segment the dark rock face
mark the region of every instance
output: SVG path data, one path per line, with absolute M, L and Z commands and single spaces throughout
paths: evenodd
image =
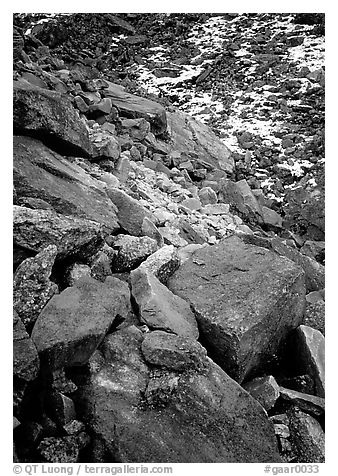
M 218 245 L 197 250 L 189 260 L 185 261 L 177 272 L 169 279 L 168 286 L 174 292 L 191 303 L 198 321 L 201 335 L 215 361 L 235 379 L 241 381 L 253 371 L 270 359 L 277 350 L 280 343 L 289 331 L 301 323 L 305 304 L 305 292 L 303 271 L 288 260 L 261 248 L 244 244 L 238 237 L 230 237 Z
M 118 229 L 117 220 L 114 206 L 106 194 L 101 184 L 87 173 L 82 168 L 49 149 L 39 141 L 25 137 L 14 137 L 14 183 L 18 197 L 31 197 L 44 200 L 51 205 L 56 212 L 96 221 L 105 225 L 106 230 L 112 232 Z
M 36 322 L 32 334 L 32 338 L 38 350 L 43 367 L 50 371 L 64 367 L 85 364 L 103 339 L 117 315 L 125 316 L 129 312 L 130 302 L 129 290 L 127 284 L 113 277 L 107 277 L 105 284 L 88 277 L 83 277 L 76 281 L 73 286 L 64 290 L 60 295 L 54 296 L 43 310 Z
M 34 87 L 25 81 L 14 82 L 14 129 L 20 133 L 33 134 L 44 136 L 47 141 L 52 142 L 59 141 L 60 148 L 68 147 L 68 153 L 72 152 L 84 156 L 89 156 L 91 152 L 91 147 L 87 128 L 80 118 L 68 98 L 59 93 L 46 90 L 38 87 Z
M 173 373 L 165 374 L 167 379 L 152 377 L 142 357 L 141 349 L 143 334 L 133 326 L 106 337 L 101 347 L 102 356 L 92 360 L 90 373 L 84 376 L 77 395 L 78 405 L 94 435 L 94 439 L 102 441 L 110 459 L 119 462 L 199 462 L 273 462 L 280 461 L 273 429 L 262 408 L 255 400 L 208 358 L 204 358 L 205 371 L 184 374 L 179 377 Z M 161 383 L 156 389 L 160 393 L 162 384 L 162 404 L 157 399 L 157 406 L 143 401 L 142 396 L 153 381 L 159 379 Z M 168 392 L 165 399 L 163 392 Z

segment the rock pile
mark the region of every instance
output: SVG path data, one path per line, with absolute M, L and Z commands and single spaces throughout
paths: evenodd
M 21 462 L 291 462 L 324 462 L 324 232 L 320 218 L 310 212 L 316 201 L 321 200 L 312 189 L 309 208 L 297 209 L 297 199 L 282 215 L 261 189 L 253 188 L 250 174 L 241 176 L 238 158 L 207 124 L 174 107 L 167 98 L 156 98 L 139 89 L 131 80 L 120 81 L 132 65 L 142 65 L 152 39 L 169 43 L 189 60 L 199 53 L 188 48 L 190 32 L 215 18 L 209 15 L 70 14 L 49 16 L 46 21 L 33 15 L 16 15 L 14 43 L 14 313 L 13 317 L 14 379 L 14 460 Z M 156 70 L 157 77 L 177 78 L 179 61 Z M 213 68 L 195 78 L 197 88 L 216 78 Z M 247 152 L 253 149 L 254 137 L 242 134 L 238 141 Z M 247 16 L 224 16 L 224 20 L 252 24 Z M 298 212 L 306 224 L 298 230 L 292 229 Z M 112 63 L 118 66 L 114 75 L 106 72 Z M 286 35 L 293 46 L 299 36 Z M 247 165 L 252 155 L 245 153 Z

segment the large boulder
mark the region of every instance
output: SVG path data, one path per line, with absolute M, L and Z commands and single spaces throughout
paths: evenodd
M 125 317 L 130 309 L 130 297 L 128 285 L 116 278 L 109 277 L 102 283 L 90 277 L 83 277 L 76 281 L 74 286 L 67 288 L 59 295 L 54 296 L 40 314 L 33 328 L 32 337 L 38 351 L 43 369 L 51 371 L 60 368 L 85 364 L 103 339 L 117 316 Z
M 30 197 L 42 199 L 51 205 L 56 212 L 96 221 L 104 225 L 108 231 L 113 232 L 118 229 L 117 219 L 114 206 L 106 194 L 101 182 L 92 178 L 82 167 L 70 162 L 60 155 L 52 151 L 39 141 L 28 137 L 14 137 L 14 183 L 18 199 L 22 197 Z
M 166 112 L 162 105 L 148 99 L 138 96 L 126 92 L 124 87 L 115 84 L 108 81 L 109 87 L 102 92 L 106 97 L 110 98 L 113 106 L 117 108 L 122 116 L 133 118 L 144 118 L 151 124 L 152 130 L 155 134 L 161 134 L 165 132 L 167 128 L 167 121 Z
M 234 236 L 226 239 L 218 245 L 201 248 L 194 253 L 191 258 L 184 262 L 168 282 L 169 289 L 173 292 L 189 302 L 194 310 L 199 326 L 201 336 L 213 359 L 234 378 L 240 382 L 263 367 L 268 362 L 274 359 L 280 345 L 288 332 L 301 324 L 304 312 L 305 300 L 304 272 L 291 261 L 265 249 L 243 243 L 238 237 Z
M 34 86 L 24 80 L 14 81 L 14 100 L 13 111 L 14 131 L 40 137 L 52 144 L 59 150 L 66 150 L 69 155 L 91 156 L 91 146 L 87 129 L 84 122 L 80 118 L 78 113 L 68 98 L 63 94 Z
M 131 272 L 131 278 L 132 294 L 138 307 L 141 321 L 151 328 L 163 330 L 187 337 L 198 338 L 198 329 L 196 320 L 187 302 L 175 295 L 150 272 L 142 267 L 140 267 Z
M 103 243 L 102 228 L 99 223 L 88 220 L 72 217 L 67 217 L 56 213 L 50 210 L 36 210 L 24 207 L 14 205 L 13 224 L 14 252 L 21 256 L 20 253 L 35 254 L 47 246 L 52 244 L 57 246 L 58 250 L 57 258 L 62 259 L 70 255 L 77 256 L 83 259 L 87 256 L 94 254 L 96 249 Z
M 170 154 L 178 157 L 183 155 L 185 162 L 188 158 L 201 168 L 207 168 L 208 170 L 221 169 L 227 173 L 232 174 L 234 170 L 234 161 L 228 148 L 224 143 L 220 141 L 210 128 L 187 114 L 179 111 L 172 113 L 167 113 L 168 121 L 168 131 L 171 137 Z
M 114 461 L 120 463 L 173 463 L 276 462 L 280 461 L 273 429 L 262 407 L 245 391 L 201 352 L 199 370 L 192 370 L 188 360 L 186 371 L 180 373 L 164 370 L 154 373 L 144 360 L 142 353 L 143 334 L 137 327 L 132 326 L 108 335 L 99 349 L 90 361 L 90 371 L 80 375 L 76 397 L 79 414 L 91 430 L 94 445 L 100 445 L 105 456 L 98 461 Z

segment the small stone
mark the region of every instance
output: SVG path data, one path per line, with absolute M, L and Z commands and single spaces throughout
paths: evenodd
M 274 377 L 270 375 L 270 376 L 256 378 L 247 383 L 243 385 L 243 388 L 249 392 L 265 409 L 267 411 L 271 410 L 274 406 L 276 402 L 279 397 L 279 387 Z
M 155 224 L 147 217 L 145 217 L 142 223 L 142 233 L 143 235 L 155 240 L 157 243 L 158 247 L 162 247 L 163 245 L 163 238 L 161 234 Z
M 89 110 L 89 106 L 88 105 L 81 96 L 75 96 L 74 101 L 77 108 L 78 110 L 79 108 L 80 112 L 85 113 Z
M 107 276 L 112 276 L 111 263 L 111 259 L 104 251 L 100 251 L 92 257 L 90 261 L 91 276 L 99 281 L 104 282 Z
M 265 206 L 262 206 L 261 209 L 262 213 L 263 221 L 265 224 L 281 228 L 283 223 L 283 219 L 282 218 L 278 213 L 271 209 Z
M 90 113 L 97 112 L 108 114 L 111 112 L 112 107 L 112 103 L 110 98 L 104 98 L 99 102 L 95 104 L 90 105 L 89 107 L 89 111 Z
M 218 200 L 216 192 L 210 187 L 204 187 L 199 190 L 198 195 L 201 202 L 203 206 L 210 204 L 216 204 Z
M 182 201 L 181 205 L 187 208 L 192 211 L 200 210 L 202 206 L 200 200 L 196 198 L 188 198 Z
M 200 211 L 202 214 L 211 215 L 221 215 L 225 214 L 225 215 L 229 214 L 230 208 L 230 204 L 218 203 L 216 204 L 208 204 L 203 207 Z

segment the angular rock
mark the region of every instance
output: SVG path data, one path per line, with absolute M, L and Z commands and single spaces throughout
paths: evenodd
M 299 392 L 285 388 L 281 386 L 279 387 L 280 393 L 280 397 L 284 400 L 291 403 L 307 413 L 311 414 L 315 417 L 321 417 L 325 412 L 325 401 L 323 398 Z
M 112 265 L 114 272 L 121 272 L 128 271 L 136 267 L 149 256 L 153 253 L 157 251 L 157 242 L 147 236 L 138 237 L 127 235 L 118 235 L 114 240 L 112 244 L 113 249 L 118 250 L 113 260 Z
M 147 135 L 150 131 L 150 126 L 149 122 L 142 118 L 137 118 L 139 119 L 126 119 L 122 120 L 122 128 L 125 129 L 132 138 L 140 141 L 144 140 Z
M 220 169 L 230 174 L 234 172 L 234 161 L 228 148 L 224 143 L 219 140 L 209 127 L 185 113 L 178 111 L 167 113 L 168 121 L 168 131 L 171 137 L 172 142 L 170 148 L 170 155 L 175 154 L 179 156 L 183 154 L 195 164 L 201 165 L 208 170 Z
M 213 359 L 234 378 L 240 382 L 269 362 L 288 332 L 302 323 L 305 301 L 304 272 L 290 261 L 262 248 L 245 244 L 238 237 L 234 236 L 224 240 L 218 245 L 203 248 L 195 252 L 189 260 L 185 261 L 168 282 L 169 289 L 189 302 L 194 310 L 202 338 Z
M 297 348 L 297 365 L 301 365 L 307 373 L 311 375 L 315 382 L 315 394 L 320 397 L 325 397 L 325 340 L 323 335 L 318 331 L 310 327 L 302 325 L 296 330 Z
M 263 222 L 268 225 L 281 228 L 283 223 L 283 220 L 281 216 L 275 211 L 265 206 L 262 206 L 261 209 Z
M 103 339 L 117 315 L 125 316 L 129 312 L 130 306 L 129 291 L 128 284 L 109 276 L 103 284 L 92 278 L 85 277 L 78 280 L 73 287 L 67 288 L 60 294 L 51 299 L 38 318 L 33 329 L 32 338 L 39 353 L 41 364 L 50 371 L 70 366 L 85 364 Z
M 14 101 L 13 112 L 14 130 L 18 132 L 43 137 L 50 142 L 57 146 L 58 150 L 67 147 L 67 154 L 89 157 L 91 153 L 91 148 L 87 129 L 83 121 L 81 121 L 78 113 L 66 96 L 59 93 L 35 87 L 24 81 L 16 81 L 14 84 Z
M 119 159 L 121 151 L 121 147 L 116 137 L 108 131 L 101 130 L 96 131 L 90 130 L 90 141 L 92 146 L 92 150 L 91 157 L 94 159 L 99 159 L 106 158 L 110 159 L 115 162 Z
M 236 182 L 226 179 L 222 181 L 222 187 L 220 193 L 222 197 L 222 201 L 231 204 L 238 212 L 249 220 L 249 222 L 255 221 L 262 222 L 262 211 L 260 206 L 256 198 L 252 192 L 250 187 L 245 179 Z
M 57 247 L 54 245 L 49 245 L 41 251 L 34 257 L 28 258 L 22 262 L 16 270 L 13 282 L 13 307 L 20 317 L 25 326 L 33 324 L 36 320 L 40 312 L 49 300 L 58 290 L 58 286 L 49 280 L 57 253 Z
M 40 443 L 37 449 L 40 454 L 44 459 L 46 461 L 50 463 L 74 463 L 78 462 L 79 454 L 79 446 L 76 437 L 72 436 L 65 436 L 57 438 L 55 437 L 44 438 Z
M 51 205 L 55 211 L 64 215 L 70 215 L 95 221 L 103 224 L 107 230 L 112 232 L 118 229 L 115 208 L 107 196 L 101 182 L 92 178 L 83 168 L 49 149 L 39 141 L 26 137 L 14 137 L 14 183 L 18 196 L 32 197 L 42 199 Z
M 112 107 L 112 103 L 110 99 L 108 98 L 104 98 L 99 102 L 95 104 L 89 106 L 89 112 L 92 117 L 93 112 L 94 113 L 98 113 L 98 115 L 104 114 L 108 115 L 111 111 Z
M 165 284 L 170 276 L 177 270 L 180 264 L 180 259 L 176 250 L 173 245 L 164 245 L 164 246 L 148 257 L 139 267 L 155 275 L 158 280 L 163 284 Z
M 216 192 L 210 187 L 204 187 L 199 190 L 198 195 L 201 202 L 203 206 L 210 204 L 216 204 L 218 200 Z
M 243 388 L 249 392 L 263 407 L 267 411 L 271 410 L 274 406 L 276 402 L 279 397 L 279 387 L 274 377 L 270 375 L 270 376 L 256 378 L 247 383 L 243 385 Z
M 229 214 L 230 208 L 228 204 L 220 203 L 216 203 L 218 204 L 208 204 L 203 207 L 200 211 L 202 213 L 208 215 L 220 215 Z
M 62 426 L 63 426 L 70 422 L 76 418 L 76 414 L 73 400 L 59 392 L 55 392 L 47 396 L 47 405 L 49 409 L 50 414 L 55 422 Z
M 89 266 L 84 264 L 75 262 L 76 263 L 71 264 L 66 270 L 64 279 L 67 286 L 67 287 L 72 286 L 74 285 L 76 281 L 82 277 L 86 276 L 89 277 L 91 276 L 91 270 Z
M 110 98 L 113 106 L 117 108 L 121 115 L 130 118 L 144 118 L 152 125 L 152 131 L 156 134 L 161 134 L 165 132 L 167 128 L 167 118 L 165 109 L 159 104 L 151 100 L 128 93 L 120 86 L 110 82 L 108 82 L 109 86 L 104 92 L 105 97 Z
M 142 352 L 146 361 L 153 365 L 166 368 L 175 371 L 184 371 L 188 369 L 198 370 L 201 366 L 201 362 L 206 355 L 206 350 L 198 343 L 193 339 L 180 336 L 161 331 L 153 331 L 146 335 L 142 343 Z
M 27 382 L 34 380 L 38 375 L 40 364 L 37 350 L 32 340 L 29 336 L 21 320 L 14 310 L 13 317 L 13 375 Z
M 294 410 L 290 415 L 290 426 L 291 438 L 298 454 L 300 463 L 325 463 L 325 435 L 319 423 L 316 419 L 309 415 L 300 411 Z
M 143 220 L 141 228 L 142 232 L 142 235 L 146 236 L 155 240 L 158 246 L 158 247 L 162 247 L 164 243 L 163 244 L 163 239 L 161 234 L 155 224 L 147 217 L 146 216 Z
M 139 268 L 131 272 L 131 276 L 132 294 L 138 306 L 141 321 L 151 328 L 172 332 L 181 336 L 198 338 L 198 330 L 197 323 L 188 303 L 179 297 L 171 293 L 168 288 L 161 283 L 155 276 L 145 269 Z
M 103 241 L 101 225 L 93 221 L 72 217 L 67 217 L 48 210 L 35 210 L 14 205 L 14 226 L 13 230 L 14 246 L 25 252 L 35 253 L 52 244 L 57 246 L 58 250 L 57 258 L 61 259 L 71 255 L 80 257 L 84 257 L 93 254 Z
M 182 206 L 187 208 L 192 211 L 199 210 L 200 210 L 202 206 L 200 200 L 196 198 L 188 198 L 182 201 L 181 204 Z
M 282 256 L 284 256 L 295 262 L 298 265 L 302 267 L 305 273 L 305 278 L 306 288 L 307 292 L 313 291 L 321 289 L 325 287 L 325 268 L 321 264 L 307 256 L 305 256 L 301 253 L 287 245 L 279 238 L 271 238 L 271 248 L 276 252 Z
M 111 200 L 116 206 L 118 210 L 117 213 L 119 225 L 130 234 L 136 236 L 142 235 L 142 224 L 145 217 L 151 219 L 151 215 L 143 206 L 138 203 L 138 201 L 131 197 L 124 191 L 116 188 L 112 188 L 107 191 L 108 195 Z
M 93 256 L 90 260 L 90 266 L 91 276 L 99 281 L 104 282 L 107 276 L 112 276 L 111 262 L 111 258 L 102 250 L 101 250 Z

